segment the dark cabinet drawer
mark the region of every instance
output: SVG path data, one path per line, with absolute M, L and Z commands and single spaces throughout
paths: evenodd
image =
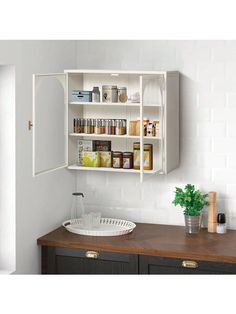
M 42 246 L 42 273 L 47 274 L 138 274 L 138 256 L 130 254 L 124 254 L 108 252 L 102 252 L 89 250 L 62 248 L 46 247 Z
M 201 261 L 185 259 L 151 256 L 108 252 L 77 249 L 53 247 L 42 246 L 42 273 L 45 274 L 236 274 L 236 264 L 216 262 Z
M 186 259 L 179 259 L 162 257 L 146 256 L 139 256 L 139 273 L 144 274 L 236 274 L 236 264 L 224 263 L 213 262 L 201 261 L 197 261 Z

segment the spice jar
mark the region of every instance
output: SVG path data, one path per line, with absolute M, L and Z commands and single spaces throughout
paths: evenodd
M 113 168 L 122 168 L 123 164 L 122 152 L 116 151 L 114 153 L 113 151 L 112 158 L 112 162 Z
M 104 134 L 105 132 L 105 120 L 103 119 L 101 119 L 101 129 L 102 133 L 100 134 Z
M 127 132 L 127 123 L 126 119 L 123 119 L 122 122 L 122 134 L 126 134 Z
M 105 122 L 105 133 L 109 135 L 113 134 L 112 133 L 112 124 L 111 119 L 106 119 Z
M 154 130 L 153 134 L 154 132 L 154 136 L 159 137 L 160 135 L 160 121 L 158 120 L 154 121 L 153 120 Z
M 81 121 L 81 133 L 85 133 L 85 119 L 82 118 Z
M 123 103 L 127 101 L 128 97 L 127 96 L 127 88 L 125 87 L 119 87 L 118 90 L 118 102 L 119 102 Z
M 153 128 L 155 130 L 153 123 L 149 122 L 148 124 L 147 122 L 147 128 L 146 135 L 147 137 L 151 137 L 154 136 L 153 133 Z
M 83 119 L 77 119 L 77 133 L 83 133 Z
M 133 167 L 133 153 L 131 152 L 123 152 L 123 168 L 126 169 L 132 169 Z
M 117 120 L 112 119 L 111 122 L 111 134 L 114 135 L 116 134 L 116 125 L 115 121 Z
M 95 129 L 96 119 L 91 119 L 91 133 L 95 133 Z
M 117 102 L 118 100 L 118 91 L 117 86 L 108 85 L 104 85 L 103 87 L 102 85 L 102 96 L 103 102 Z
M 146 117 L 143 118 L 143 119 L 144 133 L 143 131 L 145 137 L 146 135 L 147 137 L 147 130 L 149 122 L 149 119 Z
M 91 119 L 85 119 L 84 132 L 86 134 L 91 134 L 92 132 L 92 128 L 93 128 L 91 124 Z
M 100 119 L 96 119 L 95 123 L 95 127 L 94 132 L 96 134 L 102 134 L 102 120 Z
M 73 129 L 74 133 L 83 133 L 83 126 L 82 122 L 84 120 L 80 118 L 76 119 L 76 117 L 73 121 Z
M 122 135 L 122 120 L 116 120 L 116 135 Z
M 75 117 L 73 120 L 73 132 L 76 133 L 77 133 L 77 120 Z

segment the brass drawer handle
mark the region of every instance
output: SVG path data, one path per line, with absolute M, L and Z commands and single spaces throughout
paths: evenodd
M 195 261 L 185 260 L 187 261 L 183 261 L 182 263 L 182 266 L 186 268 L 198 268 L 198 263 Z
M 99 257 L 99 253 L 95 251 L 87 251 L 85 254 L 86 257 L 88 258 L 97 259 Z

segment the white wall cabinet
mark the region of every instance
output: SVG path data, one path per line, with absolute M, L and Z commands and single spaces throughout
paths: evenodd
M 146 72 L 130 71 L 74 70 L 66 70 L 61 74 L 34 74 L 33 79 L 33 176 L 34 176 L 65 167 L 71 170 L 125 172 L 138 174 L 142 183 L 145 174 L 166 174 L 177 167 L 179 163 L 179 72 L 151 71 Z M 87 139 L 108 139 L 112 141 L 112 151 L 133 151 L 133 142 L 140 142 L 140 170 L 130 169 L 104 168 L 90 168 L 77 166 L 77 140 L 82 138 Z M 160 134 L 156 137 L 144 137 L 142 123 L 140 127 L 140 136 L 123 135 L 91 134 L 79 134 L 73 132 L 73 117 L 94 118 L 102 118 L 127 119 L 127 128 L 130 120 L 136 120 L 138 116 L 142 122 L 144 116 L 151 120 L 160 119 Z M 109 85 L 126 86 L 128 95 L 138 92 L 140 93 L 140 103 L 103 103 L 73 102 L 71 98 L 72 90 L 91 90 L 97 85 L 102 92 L 102 85 Z M 153 143 L 153 170 L 143 170 L 143 143 Z

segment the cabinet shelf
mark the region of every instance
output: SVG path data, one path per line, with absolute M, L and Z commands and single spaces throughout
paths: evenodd
M 124 139 L 140 139 L 140 136 L 122 135 L 118 135 L 100 134 L 95 134 L 77 133 L 70 133 L 69 136 L 74 137 L 87 137 L 92 138 L 90 137 L 97 138 L 101 138 Z M 155 136 L 149 137 L 146 136 L 142 138 L 145 140 L 161 140 L 161 137 L 153 137 Z
M 75 105 L 92 106 L 104 106 L 123 107 L 140 107 L 140 103 L 128 103 L 130 102 L 124 103 L 120 103 L 116 102 L 111 103 L 105 102 L 78 102 L 72 101 L 68 103 L 70 104 L 68 105 Z M 145 104 L 142 106 L 147 107 L 161 107 L 161 104 Z
M 88 167 L 78 166 L 75 164 L 68 166 L 68 169 L 72 170 L 97 171 L 113 172 L 128 173 L 135 173 L 140 174 L 140 170 L 132 169 L 115 168 L 97 167 Z M 155 170 L 156 169 L 152 170 L 144 170 L 143 173 L 146 174 L 153 174 L 160 173 L 161 175 L 161 171 L 159 170 Z

